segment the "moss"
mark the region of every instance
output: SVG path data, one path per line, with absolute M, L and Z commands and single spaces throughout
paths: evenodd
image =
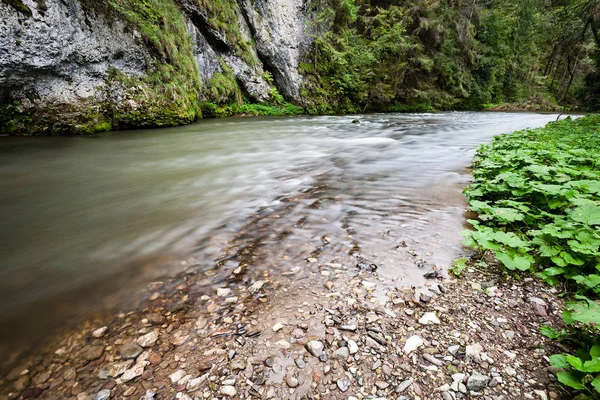
M 22 13 L 28 17 L 32 17 L 32 12 L 30 8 L 20 0 L 2 0 L 2 2 L 10 6 L 18 12 Z
M 202 102 L 202 111 L 205 118 L 217 118 L 243 115 L 244 116 L 272 116 L 295 115 L 304 114 L 304 110 L 301 108 L 290 103 L 285 103 L 279 106 L 260 104 L 251 104 L 247 103 L 241 104 L 236 103 L 221 105 L 210 102 Z

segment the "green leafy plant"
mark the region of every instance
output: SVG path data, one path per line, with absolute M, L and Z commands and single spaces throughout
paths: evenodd
M 600 116 L 589 116 L 575 120 L 569 119 L 548 124 L 545 128 L 522 131 L 496 137 L 491 143 L 480 148 L 473 162 L 475 182 L 465 189 L 470 209 L 478 214 L 478 218 L 469 221 L 474 229 L 463 232 L 464 243 L 482 252 L 493 252 L 500 263 L 509 271 L 530 271 L 549 284 L 560 284 L 570 293 L 576 293 L 572 302 L 568 303 L 562 315 L 566 328 L 559 330 L 543 326 L 542 333 L 552 339 L 568 341 L 577 348 L 574 355 L 563 354 L 551 356 L 551 361 L 554 366 L 563 370 L 557 375 L 560 382 L 581 392 L 579 398 L 600 398 L 600 341 L 598 327 L 600 323 L 600 304 L 598 300 L 600 292 Z

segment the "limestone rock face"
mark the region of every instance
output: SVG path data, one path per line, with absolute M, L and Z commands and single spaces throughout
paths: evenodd
M 86 133 L 81 125 L 99 117 L 109 127 L 118 127 L 113 117 L 143 107 L 127 95 L 131 89 L 121 82 L 117 85 L 108 82 L 111 73 L 126 77 L 144 77 L 155 69 L 157 63 L 165 62 L 149 45 L 145 37 L 135 26 L 114 12 L 100 12 L 98 7 L 90 7 L 88 0 L 20 0 L 20 6 L 10 5 L 0 1 L 0 107 L 7 106 L 0 114 L 0 132 L 17 134 L 38 133 Z M 164 0 L 179 8 L 181 19 L 190 37 L 197 70 L 198 97 L 201 101 L 205 93 L 210 93 L 211 81 L 216 73 L 232 75 L 244 96 L 254 102 L 269 102 L 275 88 L 288 100 L 303 105 L 300 93 L 302 78 L 298 72 L 298 62 L 312 41 L 307 29 L 309 0 L 247 0 L 227 2 L 234 20 L 225 23 L 235 25 L 238 35 L 232 38 L 223 28 L 214 27 L 214 17 L 195 0 Z M 53 125 L 43 126 L 44 117 L 32 127 L 14 124 L 21 116 L 43 113 L 62 123 L 60 129 Z M 136 126 L 136 120 L 129 119 L 130 126 Z M 153 125 L 147 121 L 139 126 Z M 143 88 L 137 87 L 133 89 L 143 92 Z

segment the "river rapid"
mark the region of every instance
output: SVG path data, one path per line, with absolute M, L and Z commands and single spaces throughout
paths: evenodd
M 339 116 L 263 118 L 235 118 L 203 121 L 184 127 L 139 131 L 117 132 L 90 137 L 0 137 L 0 342 L 7 346 L 16 338 L 40 339 L 51 330 L 103 310 L 135 308 L 137 287 L 175 275 L 186 269 L 212 267 L 222 250 L 238 237 L 262 246 L 285 242 L 297 252 L 278 262 L 262 263 L 270 268 L 301 267 L 312 251 L 339 236 L 341 245 L 336 251 L 368 264 L 376 258 L 379 273 L 395 285 L 420 285 L 423 273 L 435 268 L 446 268 L 461 251 L 459 231 L 463 227 L 465 204 L 460 193 L 470 179 L 468 167 L 477 146 L 502 133 L 541 126 L 558 118 L 553 114 L 460 112 L 428 114 L 374 114 Z M 273 223 L 259 230 L 256 223 L 267 214 Z M 193 254 L 195 265 L 179 261 Z M 228 267 L 225 259 L 217 265 Z

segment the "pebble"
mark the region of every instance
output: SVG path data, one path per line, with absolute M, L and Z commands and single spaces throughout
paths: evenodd
M 319 341 L 309 341 L 305 346 L 306 350 L 312 355 L 315 357 L 319 358 L 323 355 L 324 344 Z
M 478 360 L 480 359 L 480 355 L 483 350 L 483 348 L 479 343 L 475 343 L 466 347 L 465 356 L 468 359 L 473 359 Z
M 107 389 L 103 389 L 98 392 L 95 397 L 95 400 L 106 400 L 110 398 L 111 394 L 111 390 Z
M 347 379 L 338 379 L 336 383 L 339 390 L 343 392 L 345 392 L 349 389 L 350 385 L 350 381 Z
M 336 358 L 340 359 L 345 360 L 349 357 L 349 349 L 346 347 L 341 347 L 334 352 L 333 357 Z
M 417 349 L 422 346 L 423 346 L 424 343 L 422 338 L 416 335 L 412 335 L 414 336 L 409 337 L 406 342 L 404 348 L 404 353 L 409 354 Z
M 298 386 L 299 384 L 299 380 L 295 377 L 294 376 L 292 372 L 288 372 L 285 377 L 286 383 L 290 388 L 294 388 Z
M 104 347 L 102 346 L 87 346 L 82 350 L 81 355 L 85 360 L 89 361 L 93 361 L 99 359 L 102 355 L 104 351 Z
M 136 341 L 141 347 L 145 348 L 153 346 L 159 338 L 158 331 L 152 331 L 138 338 Z
M 448 347 L 448 349 L 449 353 L 453 355 L 453 356 L 457 354 L 460 349 L 460 345 L 455 345 Z
M 283 328 L 285 326 L 282 323 L 278 322 L 272 327 L 273 332 L 277 332 Z
M 186 374 L 187 373 L 183 370 L 179 370 L 169 375 L 169 377 L 172 383 L 175 383 L 182 379 Z
M 359 351 L 359 347 L 356 342 L 352 340 L 348 340 L 348 349 L 350 354 L 353 355 L 357 353 Z
M 418 321 L 419 323 L 423 325 L 432 324 L 440 324 L 441 322 L 435 313 L 431 312 L 427 312 L 423 314 L 423 315 Z
M 489 377 L 476 373 L 475 373 L 468 378 L 467 383 L 467 389 L 470 391 L 478 392 L 482 390 L 486 387 L 487 387 L 489 381 Z
M 108 329 L 107 325 L 97 329 L 92 332 L 92 336 L 95 338 L 100 338 L 104 336 Z
M 237 395 L 237 391 L 235 387 L 230 385 L 225 385 L 220 387 L 220 393 L 226 396 L 230 397 L 234 397 Z
M 407 379 L 402 382 L 396 387 L 394 391 L 399 394 L 405 391 L 408 387 L 412 385 L 413 381 L 413 379 Z
M 226 297 L 231 293 L 231 289 L 227 288 L 218 288 L 217 291 L 217 296 L 220 297 Z

